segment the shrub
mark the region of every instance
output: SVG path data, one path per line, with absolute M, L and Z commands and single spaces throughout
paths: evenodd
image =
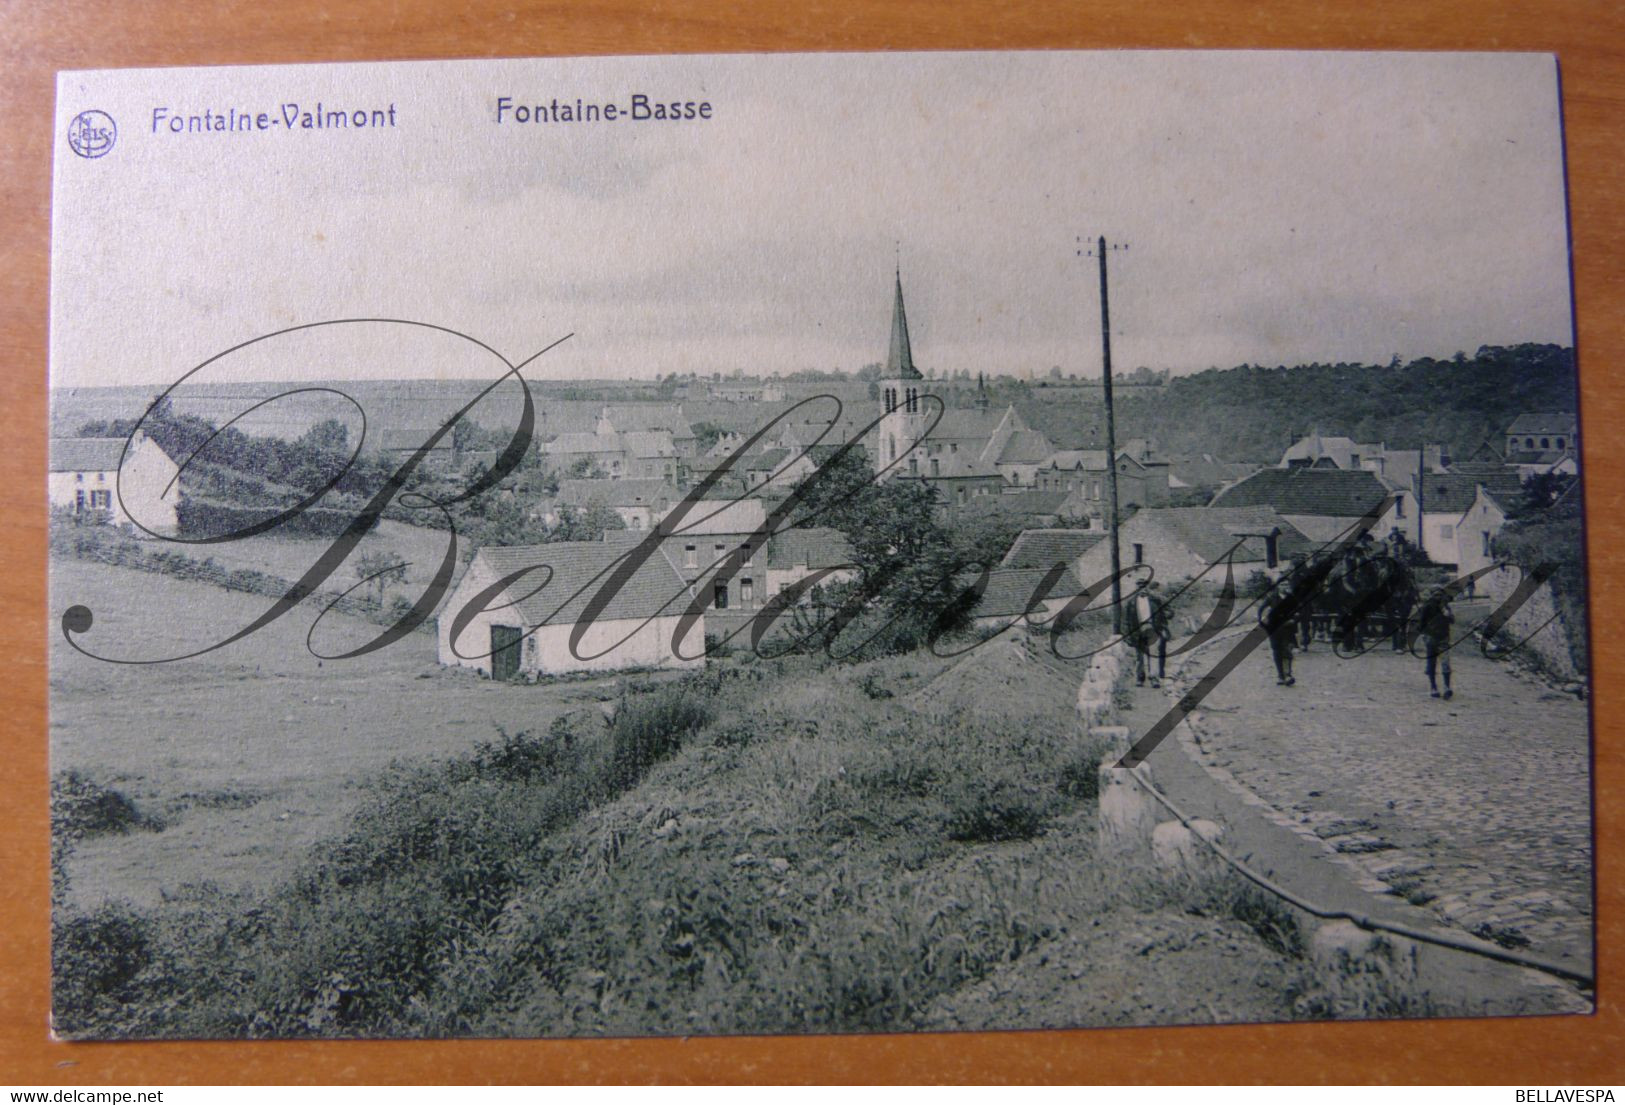
M 58 910 L 53 916 L 51 953 L 53 986 L 52 999 L 57 1028 L 67 1035 L 86 1031 L 117 1011 L 119 1003 L 130 1000 L 132 983 L 150 960 L 152 940 L 151 921 L 121 905 L 105 905 L 90 913 L 67 913 Z
M 55 776 L 50 783 L 51 822 L 53 835 L 69 841 L 102 834 L 124 834 L 136 829 L 158 830 L 164 826 L 160 820 L 139 810 L 129 798 L 117 790 L 95 782 L 77 771 L 70 770 Z
M 945 827 L 950 839 L 968 842 L 991 842 L 1032 839 L 1041 833 L 1048 811 L 1034 797 L 1011 784 L 970 784 L 951 800 Z
M 623 698 L 610 725 L 611 746 L 606 782 L 611 791 L 620 791 L 633 785 L 656 763 L 674 753 L 690 735 L 711 722 L 714 713 L 708 698 L 695 686 L 686 684 L 665 688 L 654 694 L 632 699 Z

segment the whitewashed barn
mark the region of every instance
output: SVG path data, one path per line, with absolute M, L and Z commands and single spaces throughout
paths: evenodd
M 596 617 L 573 653 L 569 643 L 571 634 L 613 571 L 606 570 L 635 543 L 623 540 L 599 542 L 565 542 L 526 546 L 489 546 L 479 549 L 438 619 L 439 659 L 442 664 L 476 669 L 493 678 L 644 668 L 693 667 L 703 665 L 704 623 L 701 614 L 681 643 L 681 658 L 673 649 L 673 636 L 693 594 L 663 548 L 657 548 L 619 589 Z M 523 568 L 531 570 L 482 604 L 475 597 Z M 460 611 L 480 605 L 453 642 L 452 629 Z

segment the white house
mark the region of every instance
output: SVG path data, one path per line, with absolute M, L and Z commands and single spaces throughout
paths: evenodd
M 48 496 L 52 508 L 67 508 L 82 516 L 104 511 L 108 520 L 117 526 L 137 522 L 147 530 L 160 535 L 173 535 L 177 529 L 177 508 L 180 500 L 179 467 L 172 458 L 143 432 L 137 431 L 127 442 L 122 438 L 53 438 L 49 444 Z
M 496 679 L 584 671 L 610 671 L 631 668 L 685 668 L 703 665 L 704 621 L 702 613 L 676 648 L 672 638 L 693 594 L 662 548 L 642 562 L 593 619 L 573 652 L 568 642 L 588 607 L 613 573 L 612 564 L 637 544 L 624 539 L 604 542 L 566 542 L 529 546 L 489 546 L 479 549 L 438 619 L 439 659 L 442 664 L 472 668 Z M 481 604 L 476 598 L 505 578 L 527 571 Z M 451 629 L 465 611 L 470 612 L 454 643 Z

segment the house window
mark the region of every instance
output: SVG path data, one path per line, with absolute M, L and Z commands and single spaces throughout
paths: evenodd
M 1144 564 L 1144 548 L 1142 543 L 1134 543 L 1133 547 L 1134 565 Z
M 110 509 L 110 492 L 106 490 L 95 490 L 90 493 L 90 500 L 91 508 L 101 510 Z
M 1560 450 L 1565 448 L 1565 440 L 1562 436 L 1555 439 L 1556 443 L 1556 448 Z
M 713 588 L 713 604 L 716 609 L 721 610 L 728 608 L 728 588 L 726 582 L 717 582 Z
M 643 520 L 641 516 L 637 515 L 633 515 L 631 528 L 634 530 L 641 530 L 643 527 Z
M 743 564 L 746 568 L 752 566 L 754 554 L 754 550 L 751 544 L 748 542 L 740 546 L 743 553 Z
M 1279 559 L 1278 554 L 1278 534 L 1273 532 L 1265 535 L 1266 567 L 1271 568 L 1277 567 Z
M 84 482 L 84 473 L 76 473 L 75 476 L 76 482 L 80 483 Z
M 1525 448 L 1531 450 L 1534 448 L 1534 441 L 1532 437 L 1525 437 Z
M 958 443 L 950 443 L 950 453 L 957 453 L 958 449 Z M 1560 442 L 1560 448 L 1561 446 L 1561 440 Z
M 933 457 L 930 462 L 932 476 L 940 476 L 940 462 L 937 458 Z
M 106 472 L 99 472 L 97 475 L 97 483 L 106 483 Z
M 1482 555 L 1487 558 L 1493 556 L 1491 547 L 1492 537 L 1490 531 L 1482 531 Z
M 918 475 L 918 458 L 910 457 L 908 462 L 910 474 Z
M 1545 437 L 1540 439 L 1540 447 L 1544 450 L 1550 448 L 1550 439 Z
M 1405 518 L 1404 498 L 1402 497 L 1395 500 L 1395 514 L 1396 518 Z
M 740 585 L 740 598 L 741 604 L 749 605 L 753 600 L 753 581 L 750 577 L 741 578 Z
M 696 567 L 697 563 L 696 546 L 691 543 L 685 546 L 685 567 L 692 568 Z
M 76 511 L 83 512 L 86 505 L 86 493 L 82 488 L 76 490 Z

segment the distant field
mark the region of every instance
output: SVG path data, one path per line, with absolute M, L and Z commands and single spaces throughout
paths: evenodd
M 432 636 L 421 633 L 359 660 L 320 662 L 305 649 L 314 609 L 303 607 L 235 645 L 193 660 L 151 665 L 114 664 L 81 656 L 64 641 L 55 621 L 68 605 L 85 604 L 96 616 L 83 647 L 119 657 L 144 658 L 190 652 L 249 624 L 269 606 L 269 600 L 158 575 L 77 561 L 51 563 L 51 762 L 53 771 L 77 769 L 115 787 L 169 824 L 161 831 L 92 838 L 79 846 L 69 866 L 73 901 L 88 903 L 111 897 L 149 904 L 184 883 L 211 879 L 225 886 L 266 886 L 288 872 L 306 846 L 337 831 L 359 797 L 356 786 L 397 758 L 452 755 L 496 735 L 496 728 L 545 730 L 554 717 L 614 694 L 615 679 L 531 687 L 500 685 L 437 667 Z M 322 620 L 323 652 L 359 645 L 379 633 L 380 626 L 337 615 Z M 283 570 L 262 559 L 246 562 L 270 571 Z
M 406 582 L 387 591 L 386 599 L 401 595 L 414 599 L 433 576 L 445 554 L 449 533 L 384 519 L 324 585 L 323 590 L 341 591 L 359 582 L 354 567 L 360 557 L 370 553 L 396 553 L 408 562 Z M 183 552 L 200 559 L 211 558 L 232 568 L 251 568 L 290 580 L 298 580 L 333 542 L 324 538 L 296 538 L 267 533 L 240 541 L 209 545 L 181 546 Z M 467 537 L 458 537 L 458 567 L 451 583 L 459 580 L 469 546 Z

